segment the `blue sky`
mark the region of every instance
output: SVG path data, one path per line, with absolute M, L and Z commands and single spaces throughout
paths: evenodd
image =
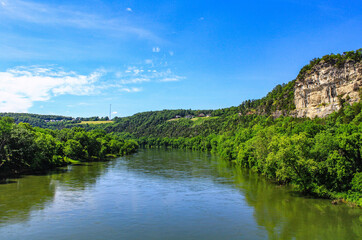
M 239 105 L 243 100 L 263 97 L 276 85 L 293 80 L 303 66 L 315 57 L 362 48 L 362 1 L 308 1 L 286 0 L 264 1 L 183 1 L 159 0 L 154 1 L 78 0 L 0 0 L 0 112 L 25 112 L 74 116 L 107 116 L 111 103 L 114 112 L 113 116 L 126 116 L 143 111 L 169 109 L 214 109 Z

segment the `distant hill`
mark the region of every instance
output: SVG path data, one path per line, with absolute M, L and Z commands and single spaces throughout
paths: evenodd
M 10 117 L 14 119 L 16 123 L 22 122 L 31 124 L 33 126 L 41 127 L 45 128 L 49 126 L 49 123 L 63 122 L 67 121 L 71 121 L 74 119 L 71 117 L 60 116 L 54 115 L 43 115 L 27 113 L 0 113 L 0 117 Z

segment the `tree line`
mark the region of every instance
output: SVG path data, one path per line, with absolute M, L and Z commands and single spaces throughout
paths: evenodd
M 84 128 L 76 127 L 71 129 L 53 130 L 34 127 L 27 123 L 22 123 L 16 124 L 13 118 L 7 117 L 0 117 L 0 177 L 4 177 L 23 172 L 32 171 L 45 170 L 65 165 L 75 161 L 94 161 L 116 156 L 130 154 L 136 152 L 138 148 L 138 143 L 133 140 L 126 140 L 116 134 L 106 133 L 104 130 L 98 129 L 86 132 Z
M 295 189 L 304 193 L 326 198 L 341 198 L 362 206 L 362 112 L 362 102 L 352 105 L 346 104 L 337 112 L 324 119 L 317 118 L 313 119 L 301 119 L 289 117 L 282 117 L 275 119 L 269 116 L 258 116 L 250 117 L 249 121 L 218 134 L 211 134 L 207 136 L 183 137 L 170 138 L 166 137 L 142 137 L 138 139 L 140 146 L 147 148 L 153 148 L 158 147 L 188 149 L 214 152 L 223 158 L 243 167 L 248 168 L 280 183 L 293 185 Z

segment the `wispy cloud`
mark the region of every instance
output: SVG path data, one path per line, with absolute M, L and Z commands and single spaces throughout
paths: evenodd
M 185 78 L 182 77 L 177 76 L 168 78 L 167 77 L 159 80 L 161 81 L 159 82 L 173 82 L 180 81 L 180 80 Z
M 152 52 L 159 53 L 161 50 L 159 47 L 153 47 Z
M 135 66 L 129 67 L 125 70 L 121 72 L 116 72 L 115 75 L 118 80 L 116 80 L 118 83 L 126 85 L 127 84 L 139 84 L 147 82 L 175 82 L 180 80 L 185 79 L 185 77 L 177 75 L 169 68 L 166 69 L 152 66 L 148 67 L 144 66 L 137 67 Z
M 131 12 L 132 12 L 134 11 L 130 8 L 126 8 L 126 11 Z
M 81 75 L 74 72 L 67 72 L 59 68 L 33 67 L 19 67 L 8 70 L 4 72 L 0 72 L 0 111 L 5 112 L 9 111 L 16 112 L 27 112 L 35 101 L 47 101 L 55 96 L 67 94 L 74 95 L 91 95 L 97 93 L 97 89 L 101 89 L 97 86 L 97 81 L 101 78 L 104 73 L 102 70 L 96 71 L 88 75 Z
M 129 93 L 134 92 L 138 92 L 142 91 L 142 88 L 139 88 L 134 87 L 130 88 L 121 88 L 120 91 L 128 92 Z
M 91 106 L 91 104 L 89 103 L 84 102 L 81 102 L 73 104 L 68 104 L 67 107 L 72 107 L 87 106 Z
M 113 36 L 129 37 L 131 35 L 158 42 L 162 40 L 157 35 L 150 30 L 136 24 L 125 17 L 119 16 L 116 18 L 110 18 L 97 14 L 86 13 L 78 9 L 74 9 L 58 5 L 43 4 L 30 1 L 12 0 L 11 1 L 5 0 L 0 0 L 0 19 L 12 19 L 15 21 L 21 21 L 35 24 L 53 26 L 58 26 L 83 29 L 98 30 L 108 32 Z M 131 12 L 132 8 L 126 8 L 127 11 Z
M 125 79 L 121 79 L 120 83 L 123 84 L 135 84 L 139 83 L 148 82 L 151 80 L 148 78 L 140 77 L 142 78 L 137 78 Z
M 117 72 L 109 70 L 99 69 L 94 71 L 88 75 L 80 74 L 74 71 L 67 71 L 61 68 L 54 66 L 32 66 L 28 67 L 22 66 L 8 69 L 4 72 L 0 72 L 0 112 L 27 112 L 33 106 L 34 102 L 43 102 L 50 101 L 53 97 L 63 95 L 89 96 L 94 95 L 122 92 L 129 93 L 141 92 L 144 88 L 134 86 L 145 83 L 168 82 L 172 82 L 179 81 L 186 78 L 175 74 L 170 68 L 155 67 L 152 65 L 143 65 L 141 66 L 131 66 L 122 71 Z M 68 107 L 75 107 L 84 106 L 88 103 L 81 103 L 73 105 L 68 105 Z
M 147 64 L 153 64 L 153 60 L 151 59 L 146 59 L 145 62 Z

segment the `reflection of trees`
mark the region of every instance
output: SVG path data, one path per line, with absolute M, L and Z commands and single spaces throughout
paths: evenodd
M 61 187 L 63 191 L 81 191 L 93 186 L 100 177 L 102 175 L 106 173 L 108 164 L 112 164 L 111 162 L 107 163 L 97 162 L 92 163 L 87 163 L 81 166 L 70 166 L 68 171 L 58 171 L 50 174 L 37 176 L 27 176 L 15 180 L 7 184 L 0 184 L 0 226 L 4 224 L 9 224 L 27 220 L 30 216 L 31 212 L 35 210 L 41 210 L 53 202 L 56 191 L 58 187 Z
M 93 162 L 91 163 L 87 163 L 80 165 L 69 166 L 69 171 L 65 173 L 60 174 L 52 175 L 53 180 L 58 183 L 58 186 L 65 190 L 74 191 L 80 191 L 93 186 L 101 176 L 107 172 L 108 166 L 113 162 Z
M 205 160 L 209 159 L 208 155 L 202 152 L 198 152 L 177 150 L 151 149 L 146 150 L 134 155 L 125 157 L 127 168 L 137 172 L 147 174 L 153 177 L 160 177 L 169 178 L 177 180 L 186 179 L 192 177 L 198 178 L 208 176 L 214 176 L 217 172 L 212 168 L 205 164 Z
M 334 206 L 327 200 L 313 199 L 295 195 L 285 187 L 281 187 L 270 183 L 258 175 L 247 170 L 243 170 L 238 167 L 231 166 L 224 168 L 221 163 L 218 167 L 218 172 L 221 176 L 234 179 L 235 186 L 240 189 L 244 196 L 247 203 L 254 208 L 254 216 L 259 226 L 263 226 L 268 232 L 269 239 L 362 239 L 362 226 L 361 209 L 355 209 L 344 206 Z
M 55 186 L 52 182 L 51 176 L 27 176 L 29 177 L 17 179 L 15 183 L 3 184 L 0 185 L 0 226 L 4 223 L 11 223 L 27 220 L 32 210 L 36 210 L 43 209 L 47 204 L 53 200 L 55 193 Z
M 254 208 L 254 216 L 257 224 L 266 230 L 270 239 L 361 239 L 362 233 L 361 222 L 362 224 L 361 209 L 355 209 L 344 206 L 334 206 L 328 200 L 314 199 L 299 196 L 292 192 L 286 187 L 276 185 L 269 182 L 262 177 L 250 171 L 242 169 L 208 154 L 197 152 L 187 152 L 176 150 L 169 151 L 159 150 L 146 150 L 134 156 L 127 157 L 126 162 L 128 168 L 148 175 L 154 177 L 162 177 L 170 179 L 180 180 L 193 177 L 198 178 L 207 178 L 211 179 L 219 184 L 225 184 L 232 188 L 240 189 L 241 193 L 245 196 L 246 203 Z

